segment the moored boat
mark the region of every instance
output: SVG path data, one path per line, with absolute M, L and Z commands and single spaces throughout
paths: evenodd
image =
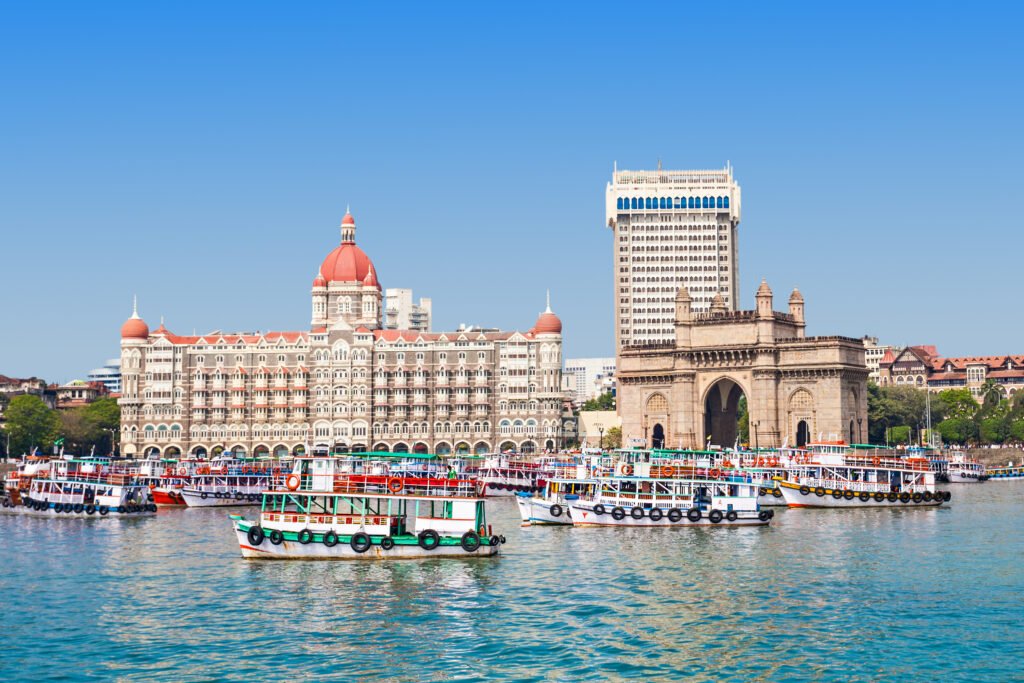
M 299 457 L 283 485 L 264 492 L 260 516 L 252 521 L 236 514 L 230 517 L 243 557 L 251 559 L 398 559 L 447 556 L 460 557 L 481 557 L 497 555 L 504 538 L 494 534 L 486 518 L 485 499 L 477 495 L 475 480 L 433 476 L 387 476 L 341 471 L 338 460 L 328 457 Z
M 810 456 L 787 469 L 786 474 L 778 480 L 778 485 L 789 507 L 804 508 L 920 507 L 925 506 L 937 506 L 952 499 L 949 491 L 938 491 L 935 487 L 936 475 L 926 457 L 895 457 L 885 451 L 852 450 L 843 442 L 811 444 Z
M 108 471 L 106 465 L 100 460 L 52 460 L 47 471 L 39 471 L 33 477 L 27 490 L 15 489 L 9 491 L 0 504 L 0 512 L 40 517 L 101 518 L 145 515 L 155 513 L 157 508 L 150 498 L 149 488 L 129 474 Z

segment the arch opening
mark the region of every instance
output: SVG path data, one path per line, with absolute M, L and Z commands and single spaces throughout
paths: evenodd
M 713 385 L 705 397 L 704 410 L 704 432 L 707 446 L 732 447 L 739 442 L 741 431 L 741 417 L 746 416 L 746 397 L 740 385 L 730 379 L 721 379 Z

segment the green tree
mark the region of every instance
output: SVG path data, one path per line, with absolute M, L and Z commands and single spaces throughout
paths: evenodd
M 102 432 L 98 427 L 95 420 L 90 417 L 85 408 L 81 407 L 59 411 L 59 434 L 65 438 L 65 451 L 83 455 L 88 454 L 91 449 L 102 437 Z
M 582 411 L 602 411 L 615 410 L 616 404 L 614 395 L 610 392 L 606 392 L 597 398 L 585 401 L 581 408 Z
M 621 428 L 616 426 L 608 429 L 603 435 L 601 447 L 607 449 L 614 449 L 622 447 L 622 435 Z
M 941 405 L 944 416 L 948 418 L 971 418 L 976 414 L 980 407 L 979 403 L 974 398 L 969 389 L 963 388 L 961 389 L 950 389 L 938 393 L 937 398 Z
M 1024 419 L 1018 419 L 1011 420 L 1009 427 L 1009 436 L 1011 440 L 1017 443 L 1024 443 Z M 1019 394 L 1024 392 L 1017 392 Z
M 990 378 L 985 380 L 980 390 L 983 404 L 986 409 L 996 409 L 1005 397 L 1004 389 L 992 379 Z
M 889 429 L 889 435 L 888 442 L 895 444 L 906 444 L 910 443 L 911 434 L 909 425 L 898 425 Z
M 984 418 L 979 421 L 979 435 L 982 442 L 988 444 L 1000 444 L 1004 442 L 1010 434 L 1010 423 L 1007 419 L 1006 415 L 996 413 Z
M 99 436 L 96 442 L 97 452 L 105 454 L 114 452 L 114 443 L 112 437 L 119 435 L 120 431 L 120 408 L 115 397 L 104 397 L 98 399 L 84 408 L 85 414 L 99 431 Z
M 951 417 L 939 423 L 936 427 L 944 442 L 963 445 L 977 438 L 977 425 L 971 417 Z
M 738 432 L 740 443 L 750 444 L 750 434 L 749 413 L 746 396 L 744 395 L 739 398 L 737 409 L 738 421 Z
M 5 412 L 5 417 L 10 438 L 11 452 L 17 454 L 26 453 L 36 446 L 43 452 L 49 452 L 49 447 L 56 436 L 59 421 L 55 411 L 48 408 L 40 397 L 33 395 L 21 395 L 12 398 Z

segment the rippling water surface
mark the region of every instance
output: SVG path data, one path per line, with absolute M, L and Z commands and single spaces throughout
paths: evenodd
M 491 502 L 491 522 L 509 539 L 498 559 L 373 562 L 265 562 L 241 560 L 224 510 L 163 510 L 154 518 L 131 520 L 44 520 L 1 516 L 3 616 L 0 662 L 5 680 L 92 680 L 211 681 L 234 680 L 521 680 L 525 681 L 654 680 L 1019 680 L 1024 641 L 1024 482 L 955 486 L 953 505 L 935 510 L 779 511 L 770 529 L 622 529 L 520 528 L 512 500 Z

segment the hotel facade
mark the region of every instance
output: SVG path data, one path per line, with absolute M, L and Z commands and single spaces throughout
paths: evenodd
M 741 191 L 730 167 L 721 170 L 651 171 L 615 170 L 606 190 L 606 223 L 613 232 L 614 293 L 616 348 L 648 344 L 666 344 L 674 341 L 674 299 L 681 286 L 692 296 L 693 311 L 709 311 L 716 296 L 720 296 L 728 312 L 737 310 L 738 286 L 738 227 L 741 216 Z
M 191 455 L 207 457 L 226 451 L 255 455 L 309 452 L 310 448 L 350 451 L 366 450 L 447 454 L 552 450 L 561 446 L 562 324 L 548 306 L 528 332 L 491 332 L 461 331 L 442 333 L 382 329 L 382 291 L 373 262 L 355 243 L 356 224 L 350 213 L 341 223 L 341 242 L 321 263 L 312 285 L 310 330 L 185 336 L 174 334 L 162 324 L 152 332 L 135 310 L 121 328 L 121 448 L 124 455 Z

